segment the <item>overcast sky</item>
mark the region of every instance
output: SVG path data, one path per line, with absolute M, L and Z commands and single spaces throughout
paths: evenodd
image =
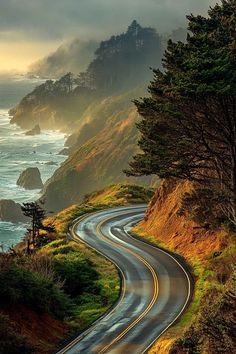
M 73 37 L 79 37 L 83 39 L 101 38 L 105 38 L 113 34 L 119 33 L 125 30 L 134 18 L 144 26 L 153 26 L 160 32 L 166 32 L 178 27 L 186 25 L 185 15 L 190 13 L 199 14 L 197 13 L 206 14 L 208 7 L 215 4 L 217 0 L 0 0 L 0 71 L 8 69 L 25 69 L 31 62 L 52 51 L 62 42 Z

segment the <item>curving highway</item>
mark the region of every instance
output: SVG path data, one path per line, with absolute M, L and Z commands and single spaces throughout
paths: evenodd
M 166 252 L 134 238 L 128 232 L 133 225 L 143 218 L 146 206 L 136 206 L 132 207 L 122 207 L 110 209 L 88 215 L 75 221 L 70 229 L 71 237 L 78 242 L 84 242 L 104 255 L 115 263 L 120 272 L 122 280 L 122 289 L 119 301 L 111 311 L 100 319 L 90 328 L 57 353 L 77 354 L 81 353 L 88 354 L 101 354 L 105 353 L 116 354 L 138 354 L 145 353 L 157 338 L 175 322 L 185 309 L 189 301 L 191 293 L 191 284 L 190 279 L 186 271 L 178 261 Z

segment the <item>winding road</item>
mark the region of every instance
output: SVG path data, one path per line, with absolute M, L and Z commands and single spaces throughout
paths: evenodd
M 141 241 L 129 235 L 130 228 L 144 216 L 146 206 L 129 206 L 110 209 L 88 215 L 75 221 L 70 230 L 71 237 L 78 242 L 84 242 L 108 258 L 116 265 L 120 272 L 122 280 L 122 289 L 119 301 L 111 311 L 100 319 L 91 327 L 61 350 L 57 354 L 77 354 L 81 353 L 88 354 L 101 354 L 105 353 L 116 354 L 138 354 L 145 353 L 158 337 L 168 329 L 179 317 L 185 309 L 189 301 L 191 293 L 191 283 L 187 272 L 184 268 L 175 258 L 164 251 Z

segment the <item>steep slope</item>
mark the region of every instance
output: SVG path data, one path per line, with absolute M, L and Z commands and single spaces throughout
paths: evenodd
M 72 148 L 72 152 L 70 156 L 47 182 L 43 194 L 46 201 L 46 206 L 48 210 L 57 211 L 72 204 L 80 202 L 86 194 L 103 188 L 111 183 L 130 182 L 137 181 L 136 179 L 128 178 L 122 173 L 123 169 L 127 167 L 130 157 L 137 149 L 138 133 L 135 124 L 138 119 L 138 115 L 131 102 L 129 95 L 108 98 L 89 109 L 83 121 L 88 122 L 83 130 L 87 129 L 87 139 L 83 143 L 83 135 L 78 134 L 78 139 L 76 143 Z M 150 184 L 152 178 L 141 178 L 140 183 Z
M 164 181 L 156 192 L 150 203 L 144 220 L 137 226 L 136 231 L 140 234 L 149 235 L 163 244 L 173 251 L 181 254 L 188 259 L 192 260 L 195 256 L 199 259 L 204 260 L 209 254 L 220 251 L 225 247 L 226 243 L 225 232 L 222 230 L 217 231 L 213 230 L 207 230 L 200 226 L 200 225 L 184 215 L 180 215 L 180 211 L 182 206 L 182 199 L 185 193 L 191 193 L 193 187 L 190 182 L 183 182 L 179 183 L 173 180 L 171 181 Z
M 180 322 L 161 337 L 150 350 L 150 354 L 160 354 L 205 353 L 209 354 L 234 352 L 235 344 L 235 332 L 236 326 L 235 317 L 235 299 L 236 295 L 235 282 L 235 275 L 233 275 L 233 266 L 236 261 L 236 254 L 235 231 L 230 230 L 223 225 L 216 228 L 193 221 L 189 214 L 182 212 L 183 198 L 186 194 L 190 195 L 195 190 L 191 182 L 181 182 L 170 180 L 162 183 L 151 200 L 144 220 L 133 229 L 141 237 L 147 239 L 153 243 L 183 256 L 192 267 L 196 282 L 194 295 L 192 303 Z

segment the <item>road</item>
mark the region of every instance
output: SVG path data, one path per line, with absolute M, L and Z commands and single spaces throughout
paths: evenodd
M 101 354 L 105 353 L 116 354 L 138 354 L 145 353 L 155 340 L 176 321 L 186 308 L 190 297 L 191 289 L 190 279 L 186 271 L 178 261 L 166 252 L 132 237 L 128 232 L 133 225 L 143 218 L 146 206 L 137 206 L 133 207 L 122 207 L 110 209 L 89 215 L 75 222 L 70 229 L 71 237 L 78 242 L 84 242 L 107 257 L 116 265 L 120 272 L 122 280 L 122 291 L 119 301 L 111 311 L 99 320 L 88 330 L 59 351 L 58 354 L 76 354 L 80 353 L 89 354 Z

